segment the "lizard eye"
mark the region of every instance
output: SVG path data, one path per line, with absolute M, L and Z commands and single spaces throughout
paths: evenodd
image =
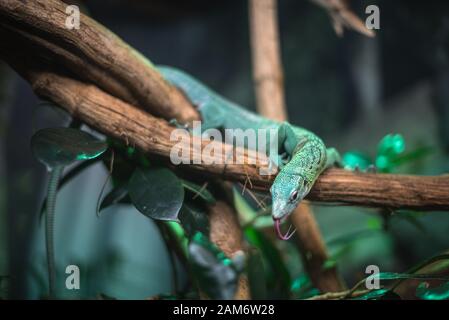
M 295 190 L 291 193 L 290 197 L 290 201 L 296 201 L 298 197 L 299 194 L 297 190 Z

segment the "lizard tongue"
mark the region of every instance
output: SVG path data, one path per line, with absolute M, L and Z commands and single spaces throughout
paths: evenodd
M 280 229 L 281 219 L 276 219 L 275 222 L 275 227 L 276 233 L 279 238 L 279 239 L 284 240 L 288 240 L 292 237 L 296 230 L 297 229 L 295 229 L 289 234 L 291 228 L 291 224 L 286 234 L 284 236 L 282 233 Z

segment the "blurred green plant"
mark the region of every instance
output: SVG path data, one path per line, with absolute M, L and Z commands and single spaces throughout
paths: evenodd
M 243 271 L 244 265 L 242 258 L 238 255 L 232 259 L 228 257 L 206 237 L 198 231 L 192 238 L 188 248 L 190 261 L 198 286 L 209 298 L 216 299 L 234 299 L 237 289 L 239 275 Z
M 88 160 L 96 158 L 106 151 L 107 144 L 97 139 L 91 135 L 81 130 L 70 128 L 48 128 L 37 131 L 33 136 L 31 140 L 31 146 L 34 156 L 42 163 L 46 166 L 50 176 L 48 186 L 46 206 L 46 240 L 49 286 L 49 296 L 53 299 L 55 292 L 56 272 L 54 252 L 54 225 L 56 200 L 58 183 L 64 167 L 76 161 L 83 160 Z
M 424 157 L 430 155 L 434 150 L 430 147 L 419 147 L 413 150 L 406 152 L 406 143 L 404 137 L 399 134 L 388 134 L 382 138 L 378 144 L 376 154 L 374 158 L 365 153 L 358 151 L 352 151 L 348 152 L 343 155 L 343 164 L 345 168 L 352 170 L 358 170 L 367 171 L 371 166 L 375 166 L 378 173 L 387 173 L 394 172 L 399 167 L 405 164 L 420 160 Z
M 131 178 L 128 187 L 131 200 L 135 207 L 144 215 L 157 220 L 174 221 L 179 221 L 178 214 L 182 206 L 184 199 L 184 189 L 181 181 L 171 170 L 164 168 L 153 168 L 143 169 L 137 168 Z
M 447 282 L 441 285 L 434 288 L 430 288 L 428 283 L 424 282 L 419 284 L 416 290 L 416 296 L 424 300 L 445 300 L 449 299 L 449 282 Z

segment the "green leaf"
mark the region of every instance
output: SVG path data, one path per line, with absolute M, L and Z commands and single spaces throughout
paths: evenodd
M 449 282 L 447 282 L 435 288 L 429 288 L 429 287 L 428 283 L 422 283 L 417 287 L 416 292 L 416 296 L 419 298 L 426 300 L 445 300 L 449 299 Z
M 405 148 L 405 141 L 402 135 L 398 134 L 389 134 L 384 137 L 378 144 L 378 150 L 376 160 L 376 166 L 379 172 L 390 172 L 396 165 L 395 160 L 398 156 L 404 152 Z
M 100 204 L 98 209 L 99 213 L 103 210 L 115 204 L 124 202 L 128 195 L 128 190 L 127 185 L 121 185 L 113 188 L 102 200 Z
M 248 253 L 247 274 L 251 296 L 253 300 L 267 299 L 267 286 L 265 278 L 264 263 L 262 255 L 260 251 L 256 248 L 251 248 Z
M 265 272 L 266 272 L 265 277 L 267 279 L 267 283 L 270 289 L 274 288 L 278 295 L 282 298 L 287 298 L 289 293 L 291 280 L 289 272 L 279 251 L 264 234 L 253 227 L 246 227 L 244 231 L 245 236 L 250 244 L 258 248 L 261 252 L 264 260 Z
M 311 283 L 310 279 L 307 275 L 303 273 L 295 279 L 293 281 L 291 286 L 291 290 L 294 295 L 295 299 L 306 299 L 320 294 L 320 291 L 316 288 L 314 288 L 312 283 Z
M 130 179 L 128 189 L 131 200 L 135 207 L 143 214 L 153 219 L 169 221 L 178 221 L 178 214 L 182 206 L 184 198 L 184 191 L 182 183 L 174 173 L 168 169 L 164 168 L 155 168 L 143 169 L 137 168 Z
M 385 136 L 384 136 L 378 145 L 378 150 L 377 154 L 380 156 L 384 156 L 388 158 L 392 158 L 404 152 L 405 148 L 405 141 L 402 135 L 398 134 L 389 134 Z
M 383 272 L 369 276 L 373 279 L 377 278 L 380 280 L 387 280 L 408 279 L 412 279 L 416 280 L 416 279 L 437 280 L 449 280 L 449 277 L 438 276 L 430 274 L 414 274 L 402 273 L 387 272 Z
M 188 248 L 190 261 L 191 266 L 200 289 L 211 299 L 225 299 L 229 300 L 234 298 L 237 288 L 238 279 L 239 275 L 231 260 L 219 249 L 214 245 L 202 234 L 199 232 L 193 236 Z
M 32 151 L 38 160 L 50 168 L 60 165 L 64 166 L 78 160 L 89 160 L 97 157 L 106 151 L 107 147 L 106 143 L 83 131 L 71 128 L 64 128 L 48 128 L 37 131 L 32 137 L 31 142 Z
M 208 236 L 210 231 L 209 220 L 205 211 L 198 206 L 192 203 L 184 203 L 179 214 L 179 218 L 180 222 L 184 229 L 186 235 L 190 238 L 198 231 Z
M 374 300 L 379 299 L 386 295 L 390 291 L 387 289 L 376 289 L 378 290 L 373 290 L 363 295 L 358 297 L 352 298 L 352 300 Z
M 414 161 L 420 160 L 421 159 L 435 152 L 435 149 L 431 147 L 425 146 L 424 147 L 420 147 L 414 150 L 399 155 L 393 159 L 393 163 L 396 167 L 397 166 Z
M 205 201 L 210 204 L 215 204 L 216 200 L 212 194 L 205 188 L 187 180 L 182 179 L 182 183 L 185 189 L 193 193 L 194 194 L 193 198 L 199 197 Z
M 429 273 L 439 272 L 443 270 L 447 269 L 448 265 L 449 258 L 449 254 L 445 253 L 430 258 L 419 264 L 409 269 L 406 273 L 409 274 L 414 274 L 421 270 L 425 269 L 426 272 Z M 399 286 L 402 282 L 405 279 L 399 279 L 392 285 L 391 290 L 393 290 Z
M 346 152 L 343 156 L 342 160 L 343 162 L 343 166 L 347 169 L 353 170 L 357 168 L 363 171 L 367 170 L 368 168 L 372 163 L 372 161 L 369 156 L 360 152 L 354 151 L 349 151 L 351 152 Z

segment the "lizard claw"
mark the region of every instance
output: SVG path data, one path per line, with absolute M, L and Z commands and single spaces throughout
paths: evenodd
M 279 239 L 284 240 L 288 240 L 293 236 L 296 231 L 296 229 L 295 229 L 290 233 L 291 228 L 291 224 L 287 232 L 283 235 L 280 229 L 280 227 L 281 219 L 275 219 L 274 221 L 275 223 L 275 227 L 276 233 Z

